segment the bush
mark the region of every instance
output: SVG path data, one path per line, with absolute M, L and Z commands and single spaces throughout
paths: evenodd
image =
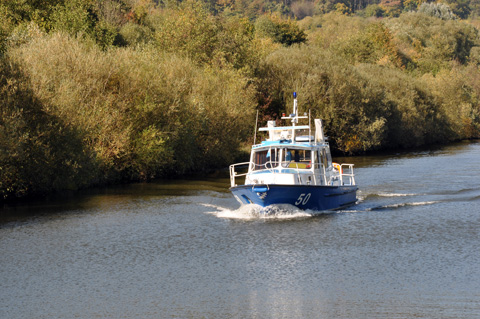
M 315 7 L 314 2 L 310 1 L 297 1 L 292 3 L 291 8 L 292 11 L 296 18 L 300 19 L 300 20 L 308 16 L 313 16 L 315 9 Z
M 203 68 L 195 66 L 190 60 L 170 54 L 161 53 L 149 47 L 142 50 L 118 49 L 103 52 L 97 48 L 82 44 L 66 35 L 57 34 L 31 42 L 15 51 L 15 57 L 24 72 L 30 74 L 34 93 L 44 105 L 48 105 L 49 112 L 80 132 L 87 147 L 95 152 L 106 182 L 122 179 L 146 179 L 173 174 L 180 174 L 225 164 L 234 157 L 240 139 L 245 138 L 246 130 L 253 124 L 254 90 L 248 84 L 248 80 L 236 70 L 227 68 L 219 69 L 212 67 Z
M 371 23 L 363 30 L 356 35 L 351 37 L 348 41 L 337 42 L 332 48 L 335 52 L 339 54 L 352 64 L 365 63 L 373 63 L 385 65 L 389 65 L 395 67 L 403 68 L 408 62 L 400 53 L 395 44 L 393 36 L 390 30 L 382 22 L 378 23 Z
M 435 77 L 425 77 L 418 79 L 401 69 L 370 63 L 360 63 L 354 66 L 348 64 L 334 53 L 333 54 L 317 49 L 305 47 L 279 50 L 269 56 L 262 70 L 262 80 L 259 87 L 263 92 L 265 107 L 272 115 L 290 111 L 291 93 L 296 90 L 299 95 L 299 105 L 301 112 L 311 110 L 313 115 L 324 119 L 327 134 L 330 135 L 333 148 L 346 153 L 354 153 L 383 148 L 405 148 L 479 136 L 480 112 L 480 104 L 478 99 L 480 88 L 476 82 L 480 77 L 478 68 L 471 66 L 468 73 L 441 73 Z M 287 104 L 287 110 L 281 109 Z
M 422 73 L 426 73 L 431 72 L 436 73 L 443 69 L 451 67 L 451 62 L 456 61 L 463 64 L 467 62 L 471 50 L 478 42 L 478 30 L 472 26 L 456 20 L 443 20 L 417 13 L 406 13 L 401 15 L 398 19 L 387 21 L 386 24 L 398 40 L 396 41 L 402 46 L 402 50 L 408 58 L 414 62 Z
M 398 70 L 380 66 L 368 65 L 360 65 L 357 69 L 371 85 L 384 92 L 383 103 L 389 106 L 390 113 L 387 119 L 387 133 L 384 141 L 384 145 L 390 148 L 408 148 L 433 143 L 445 141 L 453 139 L 451 132 L 450 126 L 439 102 L 429 88 L 421 81 Z
M 153 38 L 153 33 L 151 29 L 146 26 L 144 26 L 134 23 L 130 22 L 123 25 L 119 32 L 119 33 L 126 43 L 128 45 L 133 47 L 146 44 L 152 42 Z
M 117 29 L 106 21 L 99 18 L 98 14 L 93 2 L 82 0 L 72 0 L 67 2 L 63 5 L 57 5 L 51 15 L 51 26 L 54 31 L 61 31 L 66 32 L 73 36 L 88 37 L 95 40 L 103 49 L 115 43 L 117 36 Z
M 192 1 L 185 1 L 177 8 L 167 8 L 157 14 L 156 19 L 152 19 L 152 27 L 155 31 L 154 35 L 157 47 L 162 51 L 173 52 L 181 52 L 198 63 L 206 63 L 210 61 L 215 49 L 217 38 L 218 27 L 213 16 L 198 2 Z
M 377 4 L 370 4 L 365 8 L 364 13 L 366 17 L 378 17 L 376 18 L 383 17 L 385 14 L 385 10 L 382 8 Z
M 306 43 L 306 35 L 303 30 L 301 30 L 295 22 L 289 19 L 288 20 L 284 20 L 279 17 L 275 15 L 263 15 L 256 20 L 255 27 L 256 32 L 259 37 L 266 37 L 270 38 L 275 42 L 283 44 L 287 46 L 298 43 Z
M 0 200 L 17 198 L 32 195 L 46 194 L 54 190 L 75 189 L 87 186 L 95 183 L 97 166 L 90 150 L 83 145 L 81 137 L 76 130 L 57 117 L 44 112 L 42 104 L 29 89 L 28 81 L 14 64 L 3 58 L 0 62 Z
M 6 13 L 6 10 L 3 9 L 1 5 L 0 6 L 0 58 L 2 57 L 5 52 L 7 48 L 7 40 L 10 33 L 13 28 L 13 25 Z
M 272 103 L 280 105 L 287 105 L 288 110 L 278 110 L 289 112 L 290 98 L 292 91 L 297 91 L 299 95 L 299 106 L 300 112 L 312 111 L 312 116 L 324 119 L 326 132 L 330 136 L 334 149 L 347 153 L 360 152 L 381 147 L 384 141 L 386 119 L 389 115 L 388 106 L 382 100 L 383 92 L 371 85 L 357 73 L 355 69 L 330 55 L 311 48 L 293 48 L 280 50 L 269 56 L 264 67 L 263 81 L 267 82 L 261 87 L 268 87 L 272 93 Z
M 472 65 L 465 69 L 456 67 L 450 70 L 443 70 L 435 76 L 424 76 L 423 79 L 433 93 L 441 104 L 442 110 L 448 121 L 448 126 L 451 130 L 451 134 L 450 139 L 454 139 L 458 140 L 462 139 L 477 138 L 480 134 L 480 70 L 476 67 Z
M 443 20 L 455 20 L 456 18 L 455 14 L 453 13 L 451 9 L 447 4 L 441 3 L 431 3 L 425 2 L 420 5 L 418 12 L 434 17 L 439 18 Z
M 326 49 L 335 44 L 340 42 L 347 41 L 358 34 L 363 30 L 364 30 L 369 23 L 364 19 L 355 16 L 351 17 L 334 13 L 330 13 L 319 17 L 313 17 L 312 22 L 313 26 L 309 25 L 311 30 L 308 35 L 309 43 L 320 47 Z

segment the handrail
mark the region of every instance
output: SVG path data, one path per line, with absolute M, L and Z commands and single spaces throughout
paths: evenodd
M 254 163 L 250 162 L 242 162 L 244 163 L 239 163 L 233 164 L 229 166 L 230 173 L 230 177 L 231 187 L 232 187 L 236 186 L 235 181 L 235 179 L 236 177 L 245 176 L 248 174 L 248 170 L 247 173 L 237 174 L 236 170 L 235 172 L 235 167 L 244 165 L 243 166 L 247 165 L 250 166 L 251 164 L 255 165 Z
M 354 170 L 353 168 L 354 164 L 341 164 L 340 167 L 341 168 L 338 174 L 333 175 L 329 174 L 329 178 L 327 181 L 327 171 L 325 165 L 322 163 L 314 163 L 312 168 L 314 172 L 318 170 L 320 174 L 313 173 L 314 185 L 327 185 L 330 183 L 334 183 L 336 177 L 340 185 L 356 185 L 355 182 Z M 230 177 L 231 187 L 237 186 L 235 182 L 236 182 L 236 177 L 240 177 L 248 175 L 249 171 L 253 168 L 260 167 L 265 167 L 261 169 L 269 170 L 272 174 L 277 172 L 275 170 L 280 162 L 267 161 L 266 163 L 259 165 L 252 162 L 246 162 L 234 164 L 230 165 Z M 248 171 L 245 173 L 237 173 L 236 168 L 241 166 L 248 166 Z M 305 171 L 304 169 L 300 169 L 297 164 L 295 169 L 296 171 L 296 178 L 299 179 L 300 177 L 300 171 Z M 266 167 L 269 163 L 272 167 Z M 321 177 L 319 181 L 317 181 L 317 177 Z
M 314 185 L 327 185 L 326 173 L 326 169 L 323 163 L 315 163 L 313 164 L 314 174 L 313 173 L 314 181 Z M 319 171 L 321 173 L 319 174 L 315 174 L 315 171 Z M 317 181 L 317 177 L 319 176 L 320 177 L 320 181 Z
M 341 181 L 341 185 L 356 185 L 355 183 L 354 170 L 353 168 L 354 164 L 341 164 L 341 175 L 340 173 Z M 343 179 L 345 176 L 348 182 L 350 182 L 348 184 L 343 181 Z

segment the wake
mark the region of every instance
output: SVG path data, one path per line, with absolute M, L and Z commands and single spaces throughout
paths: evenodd
M 271 220 L 285 220 L 309 218 L 319 214 L 320 212 L 306 210 L 302 210 L 292 205 L 283 204 L 281 205 L 272 205 L 267 207 L 263 207 L 254 204 L 244 205 L 240 206 L 238 209 L 234 210 L 211 204 L 200 204 L 205 207 L 213 208 L 215 210 L 206 212 L 220 218 L 242 220 L 256 220 L 260 219 Z

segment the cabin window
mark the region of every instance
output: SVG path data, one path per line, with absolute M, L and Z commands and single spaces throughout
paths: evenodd
M 282 155 L 282 166 L 284 167 L 304 169 L 310 169 L 311 165 L 311 151 L 309 150 L 294 149 L 284 148 Z
M 279 164 L 277 160 L 279 151 L 280 150 L 274 149 L 258 151 L 254 153 L 254 157 L 253 160 L 255 165 L 254 166 L 254 170 L 261 170 L 275 167 Z

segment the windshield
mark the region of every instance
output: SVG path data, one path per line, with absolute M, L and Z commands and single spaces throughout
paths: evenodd
M 309 150 L 286 148 L 282 151 L 282 166 L 285 167 L 303 169 L 309 169 L 311 166 L 311 151 Z
M 260 170 L 272 168 L 279 166 L 281 164 L 282 167 L 287 168 L 310 169 L 311 165 L 311 151 L 307 150 L 290 148 L 270 148 L 272 149 L 258 151 L 254 152 L 253 159 L 254 166 L 253 170 Z

